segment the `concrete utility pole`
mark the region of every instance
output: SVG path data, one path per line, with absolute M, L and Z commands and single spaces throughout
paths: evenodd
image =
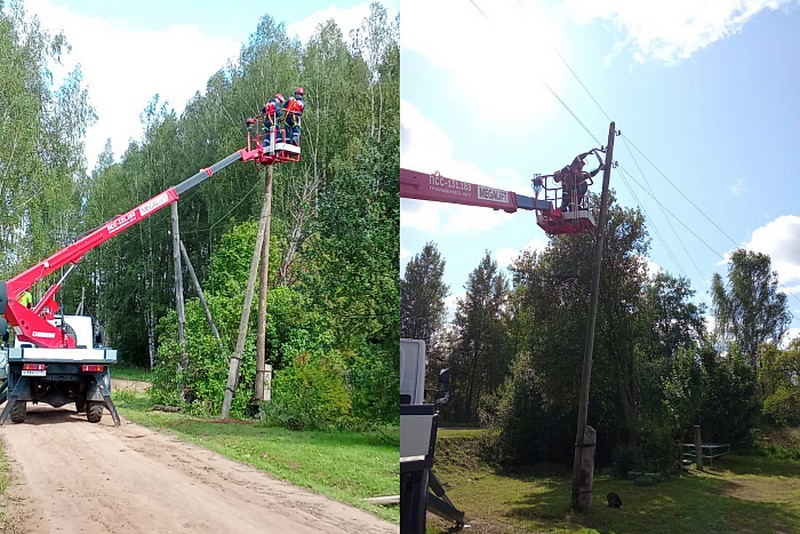
M 262 253 L 265 231 L 270 213 L 270 206 L 265 198 L 262 208 L 257 237 L 250 269 L 243 306 L 236 346 L 231 357 L 227 382 L 224 393 L 221 419 L 229 419 L 233 397 L 238 381 L 239 369 L 243 353 L 253 296 L 258 267 Z
M 584 511 L 590 510 L 596 436 L 596 430 L 587 425 L 588 409 L 594 337 L 599 294 L 599 288 L 607 211 L 609 183 L 613 157 L 614 138 L 616 133 L 614 121 L 609 127 L 608 142 L 604 170 L 599 220 L 596 229 L 595 262 L 591 290 L 590 303 L 582 375 L 574 458 L 571 509 Z
M 264 201 L 268 208 L 266 219 L 265 234 L 261 252 L 261 261 L 257 331 L 257 352 L 255 386 L 255 401 L 270 400 L 265 398 L 265 363 L 266 320 L 270 243 L 270 228 L 273 172 L 273 168 L 271 164 L 267 169 L 265 180 L 265 194 Z
M 180 242 L 180 249 L 183 260 L 186 264 L 188 273 L 189 273 L 194 285 L 200 303 L 206 316 L 207 321 L 214 336 L 219 343 L 221 348 L 223 348 L 221 338 L 205 299 L 203 291 L 198 279 L 192 263 L 189 257 L 182 240 Z
M 181 363 L 183 369 L 188 368 L 188 357 L 186 353 L 185 326 L 185 311 L 180 246 L 181 246 L 179 229 L 178 206 L 178 202 L 172 202 L 171 207 L 172 237 L 173 245 L 173 256 L 176 304 L 179 343 L 183 352 Z

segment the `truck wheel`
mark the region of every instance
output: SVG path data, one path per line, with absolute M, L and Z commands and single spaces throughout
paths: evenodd
M 91 423 L 97 423 L 101 420 L 103 413 L 103 404 L 99 402 L 89 402 L 87 412 L 87 420 Z
M 84 400 L 76 400 L 75 402 L 76 408 L 76 412 L 78 413 L 82 413 L 86 412 L 86 401 Z
M 14 423 L 21 423 L 25 421 L 26 415 L 26 406 L 27 402 L 17 400 L 11 410 L 10 415 L 11 421 Z

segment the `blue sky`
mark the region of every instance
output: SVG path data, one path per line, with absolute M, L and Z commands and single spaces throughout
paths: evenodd
M 665 3 L 625 1 L 444 0 L 434 4 L 403 2 L 401 19 L 402 99 L 401 166 L 423 172 L 434 172 L 473 183 L 492 185 L 531 196 L 530 179 L 533 173 L 550 173 L 570 162 L 575 155 L 597 145 L 592 135 L 605 145 L 611 118 L 623 135 L 616 138 L 614 158 L 621 167 L 612 173 L 611 184 L 623 206 L 640 206 L 648 219 L 652 266 L 690 279 L 699 301 L 706 302 L 713 272 L 727 273 L 724 257 L 738 246 L 770 254 L 794 316 L 800 319 L 800 172 L 793 156 L 800 145 L 800 5 L 796 0 L 684 1 Z M 401 203 L 401 266 L 432 239 L 446 260 L 445 281 L 451 289 L 450 305 L 462 294 L 465 281 L 487 249 L 504 266 L 526 247 L 542 248 L 548 241 L 531 212 L 503 213 L 485 209 L 403 199 Z M 591 136 L 545 87 L 545 81 L 589 130 Z M 792 334 L 800 331 L 800 320 L 795 319 Z
M 56 81 L 80 63 L 91 103 L 99 115 L 98 123 L 87 131 L 86 158 L 90 169 L 94 167 L 107 139 L 111 138 L 115 156 L 119 158 L 126 148 L 130 139 L 137 140 L 141 137 L 140 113 L 156 94 L 180 113 L 189 99 L 197 92 L 203 92 L 208 78 L 231 60 L 235 61 L 242 46 L 247 43 L 262 16 L 269 14 L 275 21 L 285 23 L 289 36 L 297 36 L 304 42 L 312 35 L 317 25 L 330 19 L 335 19 L 347 37 L 351 28 L 357 27 L 369 11 L 369 2 L 363 0 L 258 2 L 238 0 L 215 1 L 207 0 L 127 0 L 25 0 L 24 5 L 29 14 L 39 18 L 43 27 L 51 32 L 63 31 L 73 50 L 63 58 L 63 66 L 53 65 Z M 399 11 L 399 0 L 380 0 L 392 18 Z

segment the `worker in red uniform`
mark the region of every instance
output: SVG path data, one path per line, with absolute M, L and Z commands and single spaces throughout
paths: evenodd
M 293 96 L 289 98 L 284 109 L 286 130 L 288 141 L 295 145 L 299 145 L 299 141 L 301 126 L 301 117 L 303 113 L 305 104 L 303 100 L 304 94 L 304 88 L 298 87 L 295 91 Z
M 570 211 L 573 209 L 572 204 L 574 196 L 577 204 L 576 209 L 586 209 L 585 202 L 585 196 L 588 190 L 588 180 L 593 177 L 602 169 L 602 165 L 589 173 L 582 170 L 585 165 L 585 158 L 593 152 L 589 151 L 576 156 L 572 163 L 561 170 L 555 173 L 554 178 L 556 182 L 561 182 L 562 186 L 562 198 L 561 211 Z
M 281 93 L 276 93 L 274 97 L 267 102 L 260 112 L 264 115 L 264 129 L 265 131 L 264 146 L 269 146 L 272 127 L 276 127 L 276 133 L 275 138 L 276 142 L 282 142 L 284 135 L 283 129 L 278 127 L 277 121 L 282 115 L 282 107 L 286 100 Z

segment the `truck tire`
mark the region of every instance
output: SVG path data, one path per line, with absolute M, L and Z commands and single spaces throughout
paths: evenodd
M 11 410 L 10 415 L 11 421 L 14 423 L 24 423 L 26 416 L 26 406 L 27 402 L 17 400 Z
M 84 400 L 76 400 L 75 402 L 76 408 L 76 412 L 78 413 L 82 413 L 86 412 L 86 401 Z
M 99 402 L 89 402 L 87 408 L 87 420 L 91 423 L 97 423 L 101 420 L 103 413 L 103 404 Z

